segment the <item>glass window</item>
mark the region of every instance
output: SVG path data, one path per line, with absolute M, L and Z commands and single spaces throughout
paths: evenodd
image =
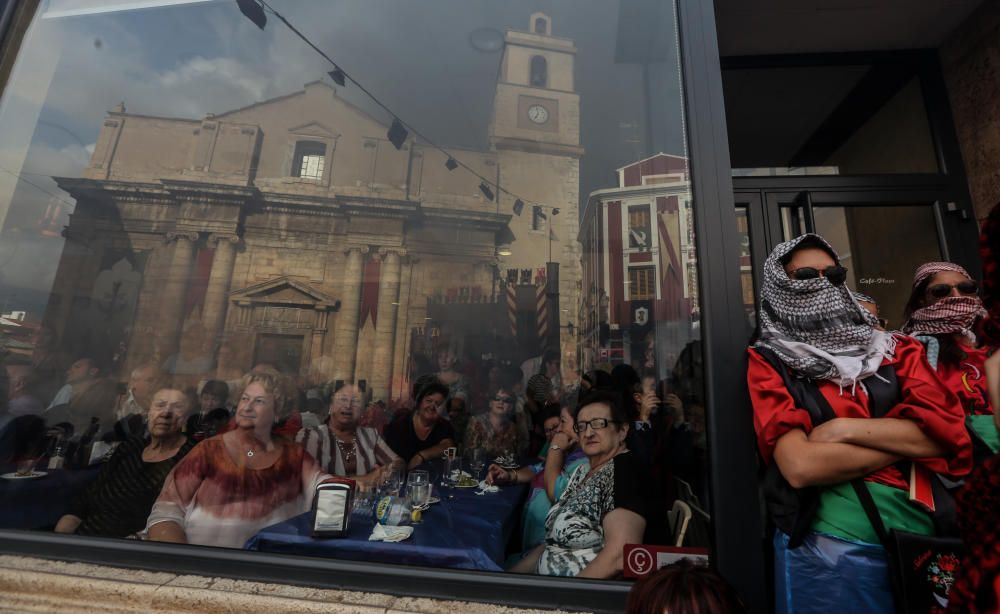
M 296 144 L 293 165 L 292 164 L 293 176 L 301 178 L 318 180 L 323 179 L 326 153 L 326 144 L 312 141 L 301 141 Z
M 606 514 L 622 506 L 642 521 L 617 525 L 627 543 L 676 544 L 706 550 L 709 513 L 696 244 L 674 4 L 607 1 L 268 1 L 276 14 L 252 1 L 41 2 L 0 103 L 0 330 L 9 391 L 0 425 L 0 527 L 161 541 L 397 564 L 574 576 L 585 570 L 617 578 L 622 552 L 603 552 Z M 398 544 L 370 541 L 376 517 L 413 526 L 411 556 L 399 557 Z M 562 458 L 551 500 L 541 472 L 549 454 Z M 696 511 L 689 524 L 668 519 L 677 498 Z M 592 388 L 606 396 L 580 406 Z M 585 540 L 559 528 L 582 526 Z M 574 424 L 609 424 L 575 433 Z M 323 485 L 329 475 L 352 480 Z

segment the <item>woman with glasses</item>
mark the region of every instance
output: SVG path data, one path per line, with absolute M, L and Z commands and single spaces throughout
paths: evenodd
M 387 477 L 393 466 L 401 464 L 401 460 L 374 428 L 359 426 L 358 422 L 364 405 L 364 396 L 359 388 L 350 384 L 344 384 L 333 393 L 327 423 L 317 428 L 304 428 L 298 432 L 296 439 L 320 464 L 322 469 L 333 475 L 350 477 L 358 482 L 360 488 L 367 490 L 381 483 Z
M 978 294 L 979 286 L 962 266 L 947 262 L 931 262 L 921 265 L 915 272 L 912 291 L 905 309 L 906 322 L 902 331 L 915 337 L 926 346 L 928 359 L 945 385 L 958 397 L 967 417 L 967 425 L 973 434 L 978 458 L 988 456 L 1000 450 L 1000 440 L 993 417 L 994 413 L 987 385 L 987 360 L 995 348 L 983 345 L 977 337 L 978 326 L 987 313 Z
M 649 492 L 651 481 L 648 470 L 625 445 L 630 423 L 621 403 L 620 394 L 596 392 L 580 401 L 573 429 L 588 463 L 580 465 L 574 470 L 561 496 L 549 512 L 545 522 L 545 543 L 537 547 L 510 569 L 515 572 L 533 572 L 544 575 L 570 576 L 611 579 L 620 575 L 623 567 L 623 549 L 626 544 L 643 543 L 651 506 Z
M 818 235 L 808 234 L 778 245 L 764 263 L 758 339 L 749 351 L 748 380 L 759 450 L 768 470 L 763 486 L 770 515 L 777 528 L 774 536 L 777 613 L 825 611 L 894 612 L 885 551 L 856 493 L 868 491 L 886 527 L 929 536 L 936 532 L 930 513 L 909 499 L 909 475 L 897 465 L 902 461 L 949 476 L 962 476 L 971 468 L 971 446 L 957 398 L 944 386 L 927 363 L 922 345 L 912 338 L 877 330 L 875 317 L 860 306 L 844 283 L 847 275 L 832 247 Z
M 514 421 L 515 396 L 506 388 L 500 387 L 488 396 L 489 401 L 487 413 L 470 418 L 466 429 L 464 445 L 466 450 L 483 449 L 489 458 L 512 452 L 519 457 L 524 451 L 523 446 L 518 437 L 518 430 Z

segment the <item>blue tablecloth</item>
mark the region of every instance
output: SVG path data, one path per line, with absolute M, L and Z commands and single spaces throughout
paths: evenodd
M 48 474 L 40 478 L 9 480 L 0 478 L 0 529 L 51 529 L 68 510 L 71 503 L 98 475 L 99 467 L 76 470 L 50 470 L 43 467 L 39 471 L 44 471 Z M 0 466 L 0 475 L 15 470 L 12 466 Z
M 424 513 L 422 523 L 414 525 L 414 534 L 407 541 L 390 543 L 367 540 L 375 525 L 371 514 L 353 514 L 347 538 L 317 539 L 310 536 L 312 513 L 307 513 L 264 529 L 246 543 L 247 549 L 278 553 L 314 556 L 362 561 L 492 571 L 502 571 L 506 545 L 518 521 L 522 503 L 527 492 L 527 485 L 502 487 L 499 493 L 475 495 L 476 489 L 435 488 L 435 495 L 443 499 Z

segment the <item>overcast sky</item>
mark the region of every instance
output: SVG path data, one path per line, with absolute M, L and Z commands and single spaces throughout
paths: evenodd
M 581 210 L 590 191 L 614 186 L 614 169 L 656 152 L 685 154 L 675 56 L 650 68 L 656 146 L 647 144 L 641 67 L 614 63 L 619 2 L 611 0 L 274 0 L 270 2 L 406 121 L 441 143 L 485 150 L 500 52 L 480 52 L 470 44 L 469 35 L 479 28 L 527 30 L 529 16 L 540 9 L 553 17 L 553 35 L 573 39 L 578 49 L 575 75 L 581 99 L 581 136 L 587 153 L 581 161 Z M 46 93 L 22 176 L 39 186 L 19 182 L 14 204 L 33 209 L 60 193 L 48 176 L 77 176 L 85 168 L 106 112 L 122 100 L 132 113 L 192 118 L 222 112 L 301 89 L 305 83 L 325 77 L 328 65 L 272 16 L 263 32 L 240 14 L 234 0 L 224 0 L 38 20 L 24 44 L 58 55 L 56 73 Z M 24 282 L 44 291 L 54 272 L 34 253 L 34 269 L 17 275 L 7 266 L 0 273 L 6 283 Z M 366 108 L 373 107 L 355 88 L 348 87 L 341 95 Z M 18 82 L 9 83 L 4 102 L 18 95 Z M 673 26 L 662 30 L 674 50 Z M 4 230 L 19 222 L 17 216 L 10 216 Z M 389 117 L 374 108 L 373 115 L 387 121 Z

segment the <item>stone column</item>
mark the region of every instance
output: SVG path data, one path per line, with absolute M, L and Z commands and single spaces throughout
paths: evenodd
M 212 340 L 213 352 L 218 346 L 222 337 L 228 306 L 228 295 L 230 289 L 236 250 L 239 240 L 238 236 L 231 234 L 211 234 L 208 239 L 209 245 L 216 244 L 211 271 L 205 296 L 202 313 L 202 320 L 206 333 Z
M 393 249 L 382 249 L 378 252 L 384 256 L 381 270 L 376 331 L 371 373 L 371 381 L 372 399 L 389 401 L 389 387 L 393 369 L 394 335 L 397 317 L 400 283 L 400 266 L 401 252 Z
M 395 327 L 395 339 L 393 357 L 393 366 L 390 395 L 394 398 L 408 398 L 409 392 L 409 386 L 406 355 L 408 344 L 410 340 L 409 323 L 408 315 L 413 269 L 418 260 L 408 256 L 401 259 L 400 287 L 396 322 Z
M 198 238 L 198 232 L 171 232 L 166 234 L 165 241 L 176 243 L 160 294 L 160 308 L 158 322 L 158 359 L 162 362 L 177 352 L 179 347 L 179 338 L 183 322 L 183 308 L 195 252 L 195 243 Z
M 345 250 L 346 258 L 341 289 L 341 308 L 338 315 L 334 342 L 335 380 L 354 381 L 361 285 L 363 270 L 363 256 L 369 252 L 368 247 L 352 247 Z

